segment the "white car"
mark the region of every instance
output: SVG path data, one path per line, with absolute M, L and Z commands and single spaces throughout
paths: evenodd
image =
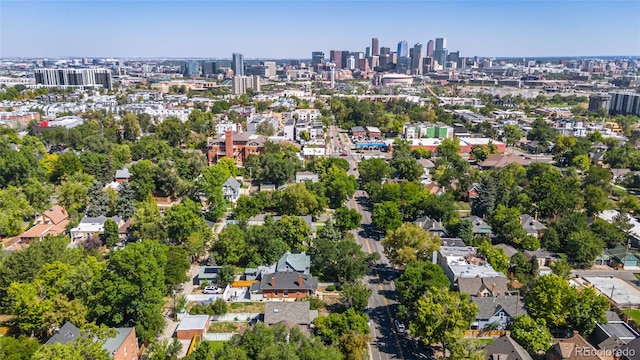
M 403 324 L 396 319 L 395 321 L 394 319 L 394 324 L 396 329 L 398 333 L 404 333 L 406 329 L 404 324 Z
M 223 291 L 223 289 L 219 288 L 216 286 L 208 286 L 204 288 L 203 293 L 206 294 L 221 294 Z

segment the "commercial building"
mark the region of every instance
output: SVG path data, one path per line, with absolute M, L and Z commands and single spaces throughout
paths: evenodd
M 183 65 L 183 75 L 186 77 L 192 78 L 197 76 L 200 72 L 200 64 L 196 61 L 185 61 Z
M 593 94 L 589 96 L 589 101 L 588 112 L 597 112 L 603 109 L 608 113 L 611 103 L 611 95 L 602 93 L 597 94 Z
M 202 76 L 206 78 L 218 73 L 219 68 L 218 67 L 218 63 L 216 62 L 204 62 L 202 65 Z
M 447 42 L 446 38 L 436 38 L 435 45 L 435 49 L 433 55 L 434 60 L 438 62 L 438 64 L 444 66 L 447 60 Z
M 609 109 L 609 113 L 613 115 L 618 114 L 628 115 L 630 114 L 640 116 L 640 93 L 618 92 L 610 93 L 611 97 L 611 104 Z
M 234 75 L 237 76 L 243 76 L 245 75 L 244 68 L 244 61 L 243 54 L 237 53 L 233 53 L 232 56 L 232 60 L 231 67 Z
M 318 51 L 314 51 L 316 52 L 312 52 L 311 65 L 311 66 L 315 68 L 318 65 L 323 64 L 325 60 L 325 56 L 324 52 Z
M 34 69 L 34 76 L 37 85 L 60 87 L 65 86 L 96 87 L 102 86 L 104 88 L 111 90 L 112 88 L 112 80 L 110 70 L 102 68 L 92 68 L 90 69 Z
M 453 285 L 457 283 L 458 278 L 464 278 L 505 277 L 505 275 L 493 269 L 488 263 L 485 258 L 477 255 L 477 248 L 468 246 L 464 247 L 445 246 L 441 246 L 440 251 L 435 254 L 435 261 L 443 270 Z
M 403 41 L 405 40 L 398 42 L 397 49 L 397 55 L 399 58 L 402 57 L 408 57 L 408 45 L 407 41 Z
M 371 52 L 371 56 L 379 56 L 379 39 L 377 38 L 372 38 Z
M 381 82 L 383 86 L 409 85 L 413 84 L 413 77 L 403 74 L 386 74 L 382 76 Z
M 235 95 L 245 94 L 247 91 L 247 89 L 252 89 L 256 92 L 260 92 L 260 80 L 259 76 L 234 76 L 232 80 L 232 93 Z
M 341 69 L 343 68 L 343 64 L 342 51 L 340 50 L 331 50 L 330 53 L 330 62 L 334 63 L 336 69 Z
M 441 123 L 437 124 L 429 123 L 422 123 L 412 124 L 408 123 L 403 126 L 403 134 L 406 139 L 429 138 L 440 138 L 438 139 L 453 138 L 454 133 L 453 128 Z
M 434 42 L 433 40 L 429 40 L 427 43 L 426 56 L 429 57 L 433 57 L 434 47 Z
M 422 73 L 423 55 L 423 48 L 422 44 L 418 43 L 416 43 L 413 48 L 413 50 L 411 60 L 411 70 L 412 74 L 416 74 L 419 75 Z

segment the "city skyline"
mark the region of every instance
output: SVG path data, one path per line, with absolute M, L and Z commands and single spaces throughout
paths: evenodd
M 364 51 L 377 37 L 379 46 L 394 49 L 400 41 L 425 44 L 437 38 L 446 38 L 448 51 L 460 51 L 463 56 L 511 57 L 601 56 L 640 56 L 640 25 L 636 14 L 640 13 L 640 1 L 566 1 L 562 2 L 538 1 L 478 1 L 474 2 L 404 1 L 397 2 L 377 1 L 353 1 L 344 3 L 332 1 L 303 2 L 299 1 L 238 2 L 208 1 L 184 2 L 116 1 L 3 1 L 0 14 L 0 57 L 62 57 L 69 56 L 102 57 L 229 58 L 232 53 L 242 53 L 246 59 L 267 58 L 308 58 L 312 51 L 321 51 L 328 55 L 331 50 Z M 603 19 L 615 19 L 616 27 L 595 25 Z M 424 13 L 424 21 L 419 21 L 419 13 Z M 383 24 L 402 24 L 398 26 L 377 26 Z

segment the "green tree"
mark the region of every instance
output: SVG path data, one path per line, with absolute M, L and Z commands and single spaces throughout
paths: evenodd
M 141 127 L 138 118 L 135 114 L 129 113 L 122 117 L 121 121 L 120 121 L 123 132 L 122 133 L 122 137 L 126 140 L 134 142 L 141 134 Z
M 0 189 L 0 237 L 9 237 L 19 234 L 23 229 L 24 219 L 33 214 L 33 209 L 30 205 L 24 193 L 17 188 L 10 185 L 7 189 Z
M 609 203 L 607 194 L 602 188 L 591 185 L 588 185 L 584 191 L 585 207 L 587 214 L 591 216 L 596 214 L 606 209 Z
M 149 352 L 147 356 L 148 360 L 177 360 L 183 346 L 178 340 L 177 338 L 173 338 L 171 342 L 169 339 L 164 339 L 157 341 L 152 342 L 149 347 Z
M 568 263 L 564 260 L 555 260 L 550 266 L 553 274 L 557 275 L 568 281 L 570 279 L 571 275 L 571 271 L 572 269 Z
M 450 288 L 451 284 L 449 280 L 439 266 L 429 261 L 420 261 L 411 263 L 405 267 L 404 271 L 395 281 L 396 290 L 398 294 L 399 302 L 403 305 L 408 308 L 409 312 L 413 313 L 418 300 L 423 296 L 433 287 L 441 289 L 446 289 Z
M 224 264 L 218 273 L 218 275 L 217 279 L 219 284 L 223 287 L 229 284 L 232 284 L 235 278 L 235 274 L 234 267 L 229 265 L 225 265 Z
M 411 156 L 416 159 L 426 159 L 431 158 L 432 154 L 432 152 L 431 151 L 424 148 L 416 148 L 411 150 Z
M 128 182 L 124 182 L 119 185 L 118 191 L 118 195 L 115 206 L 117 215 L 122 219 L 126 221 L 133 217 L 136 211 L 135 196 L 135 191 Z
M 380 231 L 385 232 L 390 230 L 394 230 L 402 225 L 402 216 L 400 212 L 396 203 L 391 201 L 386 201 L 374 204 L 372 215 L 372 222 L 375 227 Z
M 348 309 L 353 309 L 358 312 L 363 312 L 367 308 L 369 299 L 372 294 L 371 288 L 365 284 L 359 281 L 355 281 L 353 284 L 345 283 L 342 287 L 341 296 L 342 294 L 342 301 Z
M 136 333 L 144 341 L 152 340 L 165 325 L 162 313 L 162 308 L 164 304 L 163 296 L 165 292 L 165 280 L 163 268 L 166 264 L 165 247 L 156 241 L 143 241 L 129 244 L 124 248 L 112 254 L 102 280 L 97 285 L 95 303 L 91 308 L 98 320 L 110 326 L 123 326 L 132 322 L 136 327 Z
M 504 273 L 508 271 L 509 262 L 509 258 L 505 254 L 503 249 L 493 247 L 489 240 L 484 240 L 478 247 L 478 252 L 485 256 L 488 262 L 496 271 Z
M 357 334 L 368 334 L 370 330 L 367 322 L 368 320 L 368 316 L 364 314 L 358 313 L 355 309 L 351 308 L 343 313 L 332 313 L 327 316 L 319 316 L 314 320 L 314 324 L 316 327 L 316 334 L 322 337 L 326 337 L 333 344 L 338 344 L 341 337 L 346 334 L 353 332 Z
M 471 149 L 470 155 L 478 162 L 481 162 L 487 159 L 491 154 L 491 150 L 488 146 L 478 145 L 473 145 Z
M 298 216 L 315 215 L 323 210 L 320 205 L 317 196 L 307 189 L 304 183 L 297 183 L 289 186 L 285 189 L 274 194 L 274 200 L 279 213 L 286 215 L 294 215 Z
M 111 248 L 120 241 L 119 236 L 119 229 L 117 223 L 111 219 L 107 219 L 104 224 L 104 240 L 107 246 L 107 247 Z
M 511 337 L 518 343 L 524 347 L 527 351 L 531 353 L 545 352 L 550 348 L 553 339 L 552 336 L 547 328 L 545 320 L 541 318 L 534 319 L 527 315 L 515 317 L 513 324 L 510 325 Z
M 161 216 L 155 200 L 151 194 L 149 193 L 144 201 L 139 203 L 131 225 L 131 229 L 136 239 L 143 240 L 151 240 L 164 241 L 166 237 L 166 232 L 162 225 L 158 220 Z
M 82 165 L 80 161 L 76 155 L 72 152 L 66 152 L 65 154 L 59 155 L 53 165 L 49 180 L 54 183 L 59 184 L 62 179 L 66 176 L 82 171 Z
M 166 246 L 165 249 L 166 263 L 163 268 L 164 272 L 164 281 L 167 290 L 172 289 L 181 284 L 189 280 L 187 272 L 190 268 L 189 255 L 186 250 L 179 246 Z
M 503 127 L 503 136 L 507 145 L 515 145 L 515 143 L 521 139 L 524 135 L 524 132 L 516 125 L 508 124 Z
M 566 240 L 566 251 L 571 261 L 586 265 L 592 264 L 596 257 L 599 256 L 604 248 L 604 242 L 591 231 L 586 229 L 569 234 Z
M 189 130 L 185 124 L 181 122 L 178 118 L 174 117 L 168 117 L 156 127 L 156 135 L 161 139 L 167 141 L 170 145 L 174 147 L 179 146 L 186 141 L 189 135 Z
M 382 182 L 382 180 L 388 178 L 390 174 L 390 167 L 384 159 L 374 158 L 371 159 L 363 160 L 358 164 L 358 168 L 360 179 L 364 184 L 374 181 L 378 182 Z
M 88 189 L 88 193 L 89 199 L 87 208 L 86 215 L 90 217 L 106 216 L 108 212 L 109 208 L 109 199 L 107 195 L 103 190 L 103 185 L 99 180 L 94 180 L 91 185 Z
M 468 329 L 477 314 L 478 308 L 473 302 L 471 302 L 468 295 L 450 291 L 447 289 L 432 287 L 426 294 L 417 301 L 415 315 L 410 322 L 409 327 L 412 336 L 421 337 L 425 344 L 430 344 L 438 342 L 441 344 L 446 355 L 447 350 L 453 348 L 463 336 L 463 332 Z
M 411 223 L 405 223 L 395 230 L 390 230 L 382 241 L 384 252 L 392 265 L 399 266 L 405 266 L 416 261 L 429 261 L 432 257 L 434 251 L 438 251 L 440 247 L 440 238 L 436 235 L 427 232 L 418 226 Z
M 307 247 L 310 240 L 311 230 L 304 220 L 298 217 L 290 216 L 285 215 L 273 224 L 274 235 L 285 243 L 290 249 L 294 249 L 299 251 L 303 251 L 307 250 Z
M 35 211 L 40 212 L 48 208 L 51 204 L 52 188 L 51 186 L 45 183 L 41 182 L 37 179 L 32 177 L 28 179 L 22 187 L 23 192 L 27 200 L 31 206 Z
M 358 186 L 356 179 L 353 175 L 348 175 L 344 170 L 334 166 L 328 169 L 327 174 L 321 179 L 325 189 L 325 196 L 328 198 L 330 206 L 335 209 L 343 205 L 344 202 L 349 198 L 353 196 Z
M 273 136 L 275 133 L 275 129 L 271 123 L 267 121 L 262 121 L 257 125 L 256 129 L 256 133 L 260 135 L 267 136 Z
M 130 170 L 132 177 L 131 185 L 136 191 L 138 199 L 144 199 L 149 193 L 153 193 L 156 189 L 155 181 L 156 167 L 150 160 L 141 160 L 131 166 Z
M 551 127 L 545 120 L 541 118 L 537 118 L 534 122 L 531 130 L 527 134 L 527 139 L 529 140 L 543 142 L 551 142 L 556 138 L 556 133 Z
M 345 206 L 340 206 L 334 213 L 335 220 L 336 226 L 341 232 L 345 233 L 345 232 L 359 228 L 361 224 L 362 215 L 355 209 L 350 209 Z
M 33 339 L 23 335 L 18 337 L 4 336 L 0 337 L 0 358 L 7 360 L 30 360 L 40 346 L 37 339 Z
M 573 290 L 576 294 L 569 306 L 569 314 L 567 319 L 567 323 L 570 328 L 578 331 L 585 336 L 589 336 L 594 329 L 597 322 L 603 323 L 607 321 L 605 314 L 609 307 L 609 301 L 605 296 L 597 294 L 593 288 L 588 287 L 577 290 Z
M 525 300 L 527 304 L 529 316 L 535 319 L 543 319 L 551 328 L 560 328 L 566 325 L 570 311 L 569 307 L 573 300 L 574 292 L 568 282 L 564 279 L 554 274 L 550 274 L 538 278 L 530 292 L 526 294 Z
M 233 265 L 240 264 L 242 259 L 244 259 L 247 251 L 246 246 L 246 235 L 240 226 L 234 225 L 227 225 L 218 235 L 217 239 L 213 243 L 211 250 L 212 256 L 217 264 L 231 264 Z
M 190 199 L 186 199 L 179 204 L 173 206 L 166 210 L 164 221 L 168 237 L 173 241 L 177 243 L 183 243 L 193 234 L 202 234 L 206 241 L 211 240 L 212 234 L 210 227 L 207 224 L 200 208 L 200 205 Z
M 511 244 L 519 248 L 525 248 L 525 241 L 527 234 L 520 222 L 520 212 L 514 208 L 509 208 L 501 204 L 499 204 L 493 212 L 489 220 L 489 224 L 491 225 L 492 229 L 497 236 L 498 240 Z M 528 249 L 532 251 L 537 249 Z

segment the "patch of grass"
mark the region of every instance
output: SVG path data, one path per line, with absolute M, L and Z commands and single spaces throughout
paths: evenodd
M 640 323 L 640 309 L 626 309 L 628 310 L 624 310 L 624 312 L 638 323 Z
M 227 341 L 207 341 L 210 345 L 210 348 L 214 351 L 212 352 L 216 352 L 222 349 Z
M 478 347 L 483 347 L 483 348 L 494 342 L 495 339 L 493 338 L 480 338 L 478 339 L 474 339 L 474 341 Z
M 243 322 L 212 322 L 209 328 L 208 332 L 213 333 L 226 333 L 235 332 L 237 333 L 242 331 L 246 328 L 247 324 Z
M 634 273 L 634 275 L 639 281 L 640 279 L 640 273 Z
M 466 210 L 470 211 L 471 210 L 471 206 L 468 202 L 460 201 L 456 201 L 455 204 L 455 208 L 458 210 Z
M 265 307 L 265 302 L 235 302 L 231 304 L 229 313 L 264 313 Z

